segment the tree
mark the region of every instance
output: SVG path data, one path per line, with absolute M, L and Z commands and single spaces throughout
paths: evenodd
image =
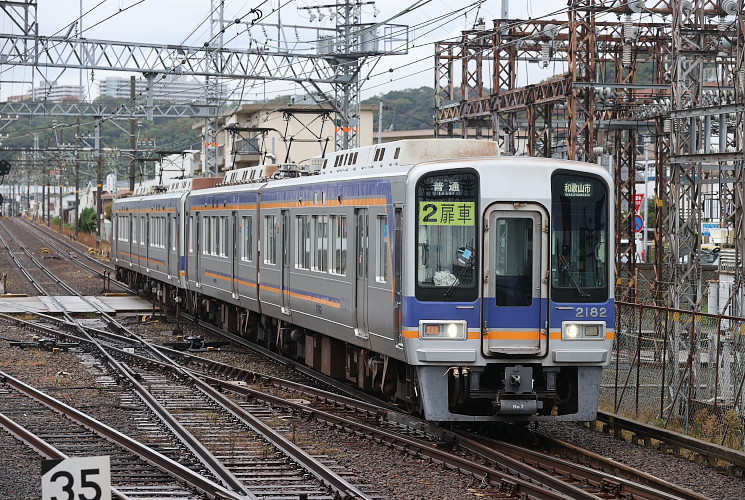
M 78 221 L 79 229 L 84 232 L 91 233 L 95 231 L 96 227 L 96 209 L 89 207 L 82 211 Z

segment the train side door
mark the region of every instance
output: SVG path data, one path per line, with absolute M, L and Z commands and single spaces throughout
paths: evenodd
M 201 227 L 201 214 L 197 211 L 194 218 L 195 224 L 192 234 L 194 242 L 195 275 L 193 278 L 197 287 L 201 286 L 201 241 L 200 235 Z
M 128 226 L 128 239 L 126 247 L 129 255 L 128 258 L 131 263 L 134 259 L 133 245 L 136 238 L 136 232 L 137 226 L 135 217 L 130 213 L 127 214 Z
M 282 259 L 281 284 L 280 298 L 281 302 L 281 309 L 284 314 L 290 314 L 290 262 L 291 258 L 290 243 L 290 224 L 291 220 L 289 210 L 282 210 L 281 217 Z
M 365 339 L 369 338 L 367 307 L 368 297 L 368 262 L 369 258 L 368 241 L 368 209 L 358 209 L 356 212 L 356 235 L 355 239 L 356 263 L 356 281 L 355 300 L 356 322 L 355 335 L 360 338 Z
M 487 209 L 484 218 L 485 235 L 483 305 L 483 346 L 485 355 L 520 355 L 539 356 L 547 353 L 548 343 L 548 279 L 549 236 L 547 211 L 539 205 L 528 203 L 497 203 Z
M 231 248 L 232 270 L 232 294 L 233 298 L 239 298 L 239 281 L 240 283 L 239 268 L 240 258 L 239 247 L 240 237 L 242 233 L 241 221 L 237 211 L 232 211 L 232 244 Z M 248 242 L 243 242 L 243 244 L 248 244 Z
M 166 268 L 165 270 L 169 280 L 172 276 L 171 269 L 173 257 L 172 246 L 173 246 L 172 239 L 173 226 L 174 224 L 172 217 L 169 215 L 167 213 L 164 219 L 166 223 L 166 227 L 164 229 L 166 232 L 165 238 L 166 260 Z
M 151 217 L 148 213 L 143 220 L 144 226 L 144 232 L 143 241 L 145 252 L 145 267 L 149 272 L 151 259 L 150 261 L 151 254 L 150 250 L 151 240 L 151 234 L 150 230 L 151 226 Z

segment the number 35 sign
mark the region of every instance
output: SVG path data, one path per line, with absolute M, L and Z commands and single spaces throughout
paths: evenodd
M 111 500 L 110 457 L 106 456 L 98 457 L 75 457 L 62 460 L 42 460 L 42 500 Z

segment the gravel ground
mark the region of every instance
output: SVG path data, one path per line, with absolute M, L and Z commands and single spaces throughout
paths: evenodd
M 684 458 L 662 453 L 655 449 L 641 447 L 600 432 L 586 429 L 570 423 L 553 423 L 549 424 L 541 424 L 540 430 L 554 437 L 571 443 L 649 474 L 666 480 L 713 499 L 730 500 L 742 498 L 745 493 L 745 479 L 729 477 L 722 469 L 716 470 Z
M 394 499 L 447 499 L 489 497 L 489 490 L 482 490 L 478 481 L 419 459 L 335 430 L 331 431 L 323 425 L 305 421 L 296 421 L 297 441 L 313 447 L 318 455 L 324 456 L 351 475 L 356 484 L 369 485 L 382 496 Z M 33 385 L 45 387 L 57 398 L 77 406 L 109 424 L 128 430 L 128 412 L 117 407 L 118 395 L 95 388 L 95 377 L 80 364 L 80 358 L 72 353 L 53 354 L 41 351 L 10 348 L 5 341 L 0 341 L 0 369 L 20 378 Z M 723 473 L 678 457 L 663 454 L 622 441 L 596 431 L 591 431 L 572 424 L 541 424 L 541 430 L 554 436 L 698 492 L 714 499 L 740 499 L 745 488 L 745 481 L 729 477 Z M 6 473 L 0 475 L 0 498 L 9 500 L 39 498 L 40 456 L 24 448 L 8 434 L 0 434 L 0 450 Z M 3 336 L 7 338 L 27 338 L 31 335 L 23 330 L 3 325 Z M 18 477 L 35 478 L 22 485 L 16 485 Z M 71 375 L 58 376 L 60 371 Z

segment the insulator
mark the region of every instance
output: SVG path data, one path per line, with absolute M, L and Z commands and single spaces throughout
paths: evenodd
M 631 46 L 625 43 L 622 48 L 622 67 L 627 68 L 632 68 L 632 59 Z
M 629 13 L 624 16 L 623 27 L 623 31 L 624 41 L 630 41 L 634 39 L 636 35 L 636 31 L 633 19 Z
M 541 64 L 544 68 L 548 66 L 550 61 L 550 56 L 551 48 L 549 43 L 543 42 L 541 44 Z
M 663 131 L 666 133 L 670 133 L 672 130 L 672 121 L 669 119 L 663 121 Z
M 722 10 L 728 15 L 737 15 L 738 11 L 738 0 L 723 0 L 721 6 Z

